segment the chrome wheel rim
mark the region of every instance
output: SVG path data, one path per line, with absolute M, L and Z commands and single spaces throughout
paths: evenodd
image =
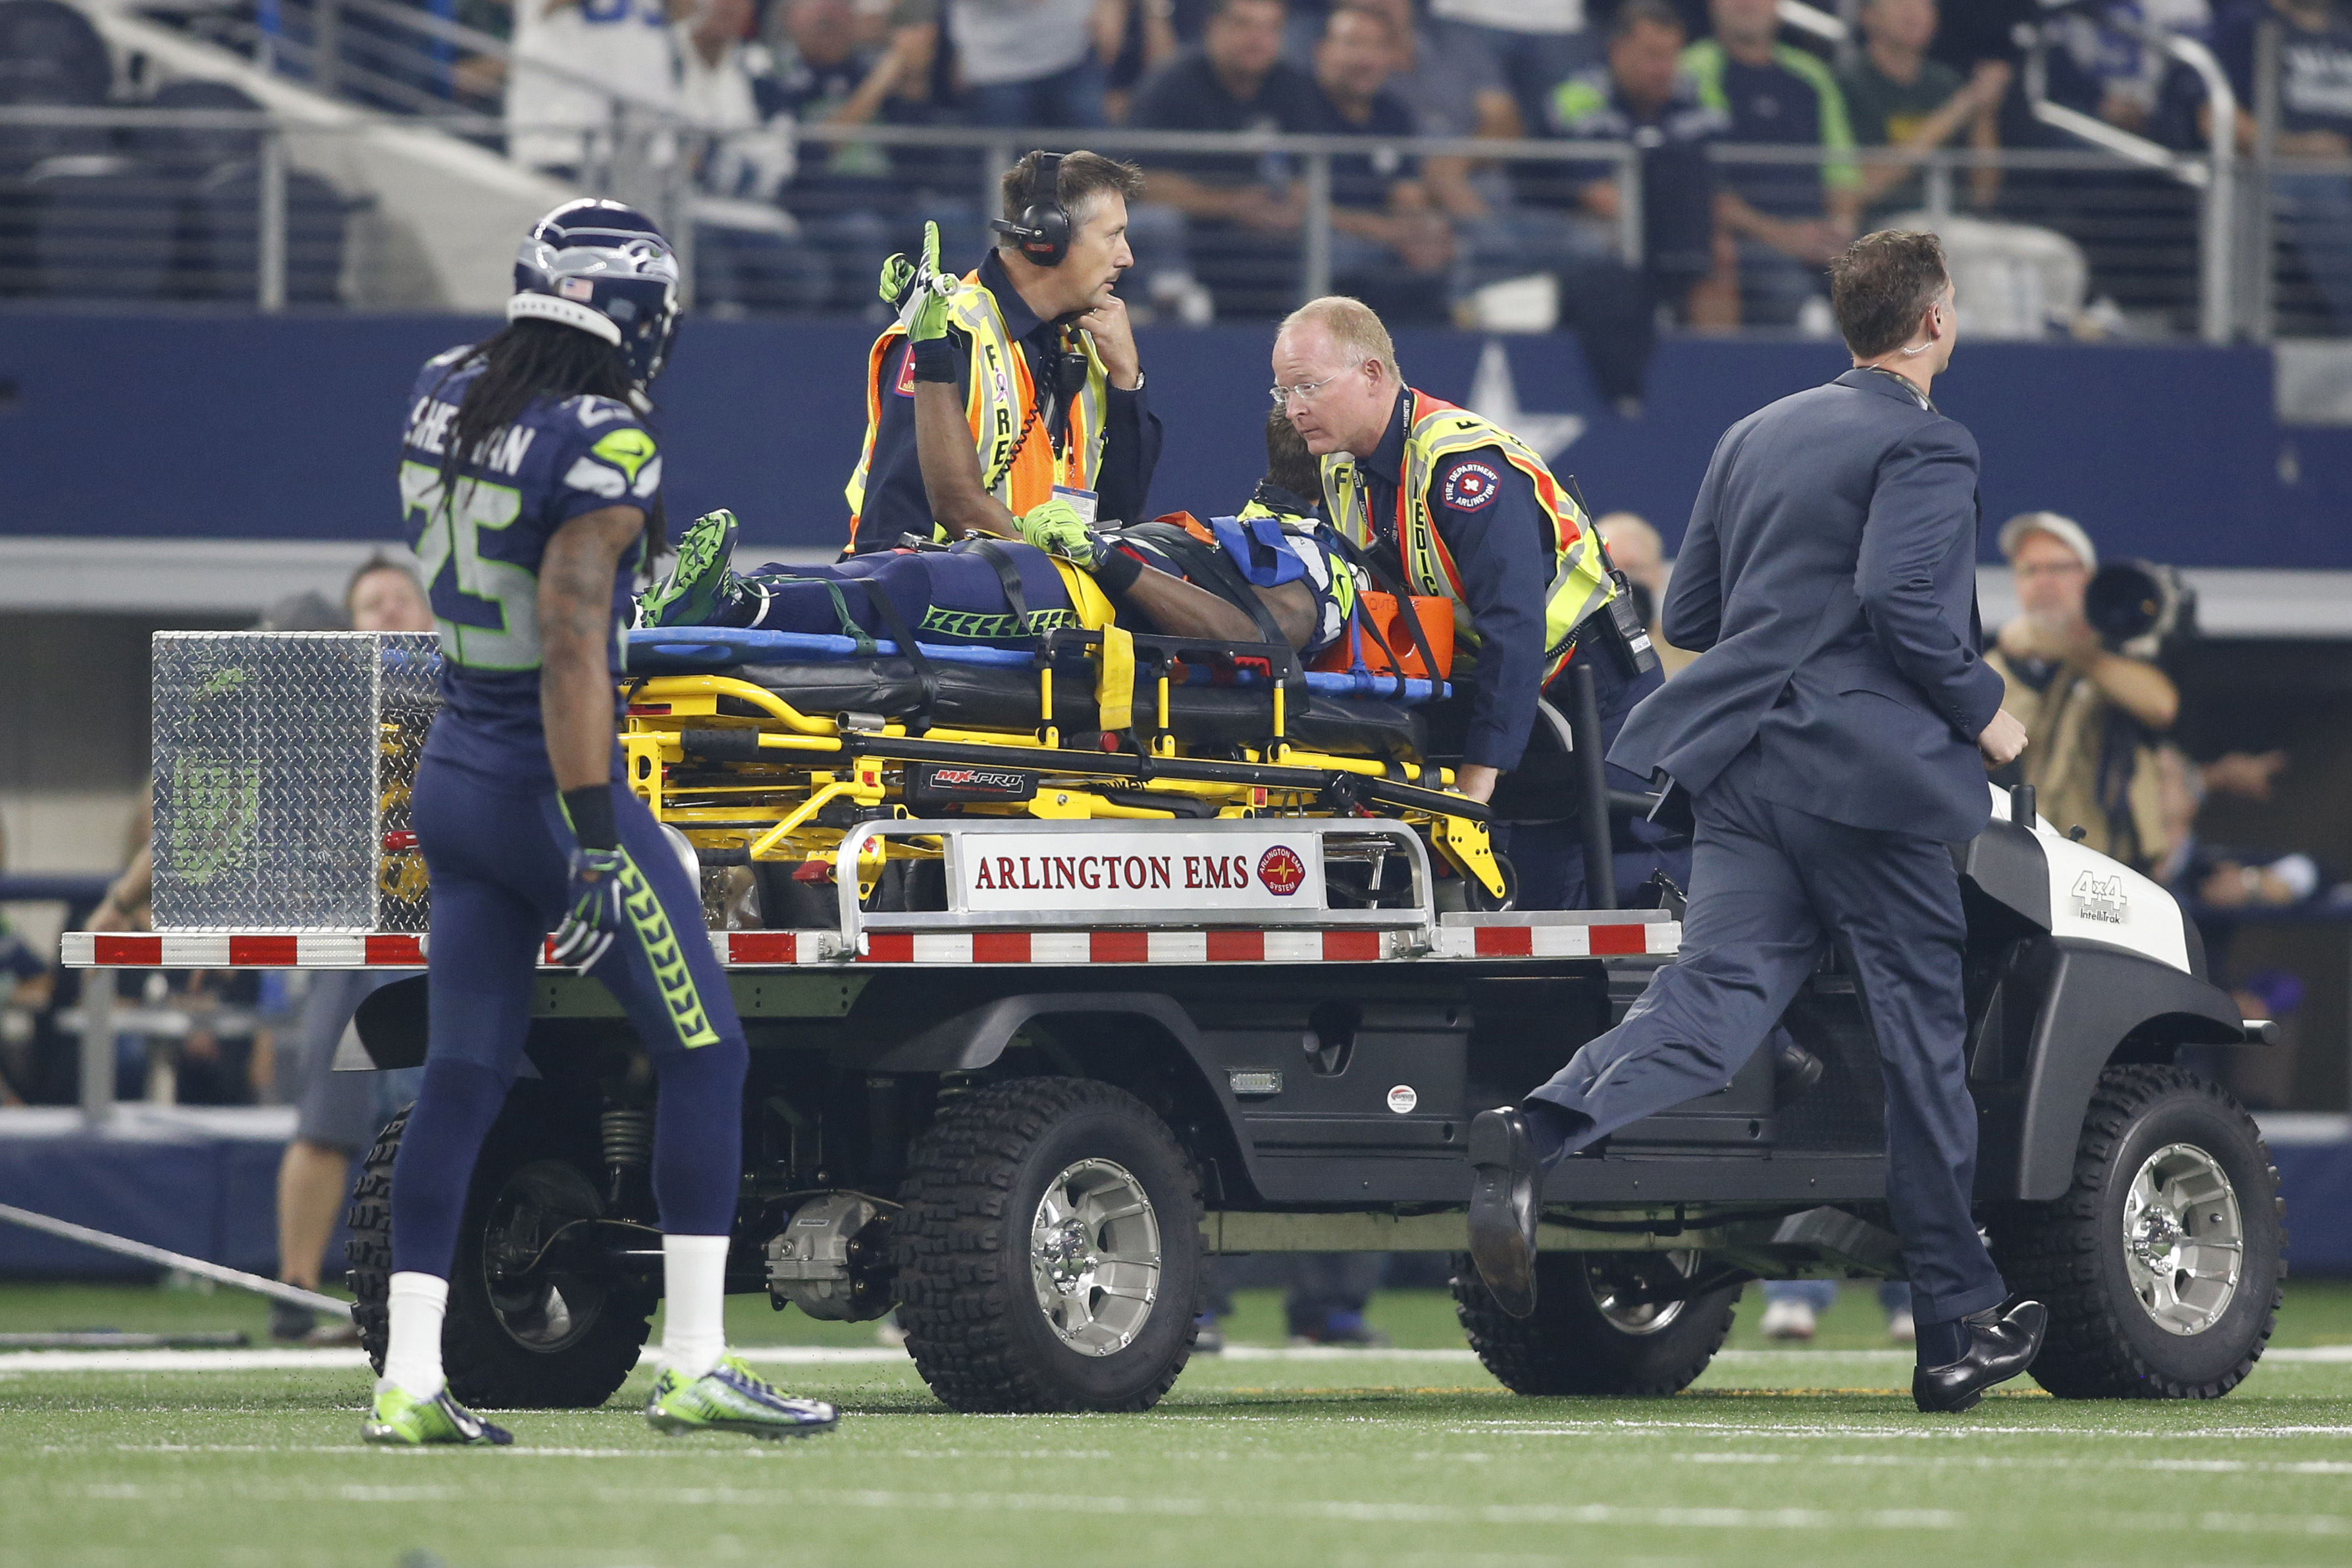
M 1086 1159 L 1071 1163 L 1047 1184 L 1035 1211 L 1031 1232 L 1030 1261 L 1034 1292 L 1039 1310 L 1059 1340 L 1074 1351 L 1094 1356 L 1110 1356 L 1131 1343 L 1148 1321 L 1158 1293 L 1163 1255 L 1156 1214 L 1140 1181 L 1123 1166 L 1105 1159 Z
M 542 1354 L 561 1351 L 579 1342 L 595 1324 L 608 1292 L 604 1285 L 572 1274 L 533 1266 L 556 1231 L 577 1220 L 599 1217 L 604 1205 L 593 1184 L 578 1168 L 566 1162 L 547 1159 L 526 1165 L 510 1176 L 492 1206 L 483 1238 L 485 1278 L 490 1306 L 508 1337 L 525 1348 Z
M 1661 1254 L 1587 1254 L 1584 1265 L 1588 1288 L 1601 1316 L 1621 1332 L 1639 1337 L 1663 1332 L 1678 1320 L 1688 1303 L 1682 1299 L 1658 1302 L 1633 1302 L 1623 1300 L 1646 1286 L 1667 1282 L 1660 1279 L 1660 1271 L 1668 1269 L 1685 1280 L 1696 1272 L 1700 1255 L 1696 1251 L 1676 1251 Z
M 2126 1190 L 2122 1220 L 2124 1258 L 2133 1291 L 2151 1321 L 2168 1332 L 2187 1336 L 2207 1331 L 2227 1311 L 2237 1291 L 2243 1258 L 2243 1217 L 2231 1183 L 2211 1153 L 2192 1144 L 2173 1143 L 2153 1152 L 2143 1163 Z

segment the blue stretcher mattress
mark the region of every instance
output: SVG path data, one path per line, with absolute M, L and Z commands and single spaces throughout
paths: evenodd
M 627 667 L 631 675 L 717 673 L 748 663 L 820 662 L 847 661 L 861 657 L 858 643 L 845 636 L 714 627 L 671 627 L 631 630 L 627 635 Z M 1413 705 L 1451 695 L 1450 684 L 1408 678 L 1400 696 L 1396 678 L 1361 670 L 1350 672 L 1308 671 L 1304 677 L 1310 693 L 1339 699 L 1364 699 Z M 978 647 L 917 644 L 923 656 L 939 663 L 1014 669 L 1033 668 L 1035 657 L 1024 650 Z M 877 639 L 865 658 L 896 658 L 899 653 L 896 642 Z M 1213 670 L 1187 665 L 1188 684 L 1210 684 L 1215 678 Z M 1245 668 L 1234 675 L 1241 685 L 1256 684 L 1264 677 Z

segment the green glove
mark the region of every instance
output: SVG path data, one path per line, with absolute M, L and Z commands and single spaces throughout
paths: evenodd
M 919 345 L 946 338 L 950 318 L 948 300 L 955 287 L 955 279 L 942 271 L 940 263 L 940 237 L 936 223 L 927 221 L 924 227 L 923 257 L 913 283 L 919 296 L 907 327 L 911 340 Z
M 895 315 L 904 310 L 917 276 L 917 267 L 902 253 L 893 253 L 882 263 L 877 290 L 881 300 Z
M 943 272 L 940 264 L 938 226 L 927 221 L 920 261 L 910 261 L 903 252 L 891 255 L 882 265 L 878 286 L 879 297 L 906 324 L 909 338 L 918 344 L 944 339 L 949 327 L 948 300 L 955 287 L 955 278 Z
M 1098 563 L 1107 547 L 1070 502 L 1056 497 L 1036 506 L 1015 521 L 1022 540 L 1030 544 L 1091 572 Z

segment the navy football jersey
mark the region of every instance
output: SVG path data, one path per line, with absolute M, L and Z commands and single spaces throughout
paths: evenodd
M 442 485 L 443 459 L 458 405 L 481 369 L 468 344 L 429 361 L 414 391 L 404 436 L 400 486 L 406 533 L 426 583 L 443 656 L 440 686 L 446 708 L 433 728 L 426 753 L 509 779 L 519 788 L 552 787 L 540 705 L 541 647 L 537 619 L 538 570 L 548 542 L 570 519 L 618 503 L 637 506 L 652 515 L 663 468 L 656 441 L 633 406 L 593 395 L 536 399 L 510 426 L 490 437 L 457 467 L 450 495 Z M 623 669 L 625 628 L 643 546 L 642 539 L 622 557 L 614 584 L 611 667 L 617 680 Z

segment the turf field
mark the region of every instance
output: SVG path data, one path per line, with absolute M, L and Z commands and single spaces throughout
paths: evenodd
M 1266 1564 L 1594 1565 L 1743 1564 L 2341 1564 L 2352 1561 L 2352 1282 L 2293 1282 L 2273 1357 L 2221 1403 L 2060 1405 L 2029 1387 L 1997 1395 L 1965 1417 L 1924 1419 L 1908 1408 L 1907 1354 L 1883 1346 L 1874 1300 L 1850 1289 L 1811 1350 L 1768 1350 L 1755 1336 L 1752 1294 L 1729 1348 L 1697 1388 L 1673 1401 L 1525 1400 L 1503 1393 L 1466 1354 L 1441 1296 L 1401 1291 L 1377 1299 L 1372 1315 L 1398 1342 L 1392 1352 L 1286 1351 L 1273 1294 L 1245 1293 L 1227 1356 L 1198 1359 L 1157 1413 L 1128 1417 L 968 1417 L 947 1414 L 867 1326 L 823 1325 L 739 1300 L 733 1331 L 780 1383 L 846 1407 L 838 1434 L 778 1447 L 719 1437 L 661 1440 L 635 1414 L 646 1373 L 600 1412 L 514 1415 L 518 1448 L 374 1452 L 355 1441 L 366 1373 L 351 1352 L 215 1357 L 0 1353 L 0 1554 L 10 1564 L 373 1565 L 377 1568 L 614 1568 L 626 1564 Z M 0 1288 L 0 1331 L 82 1327 L 262 1330 L 264 1309 L 250 1299 L 158 1289 Z

